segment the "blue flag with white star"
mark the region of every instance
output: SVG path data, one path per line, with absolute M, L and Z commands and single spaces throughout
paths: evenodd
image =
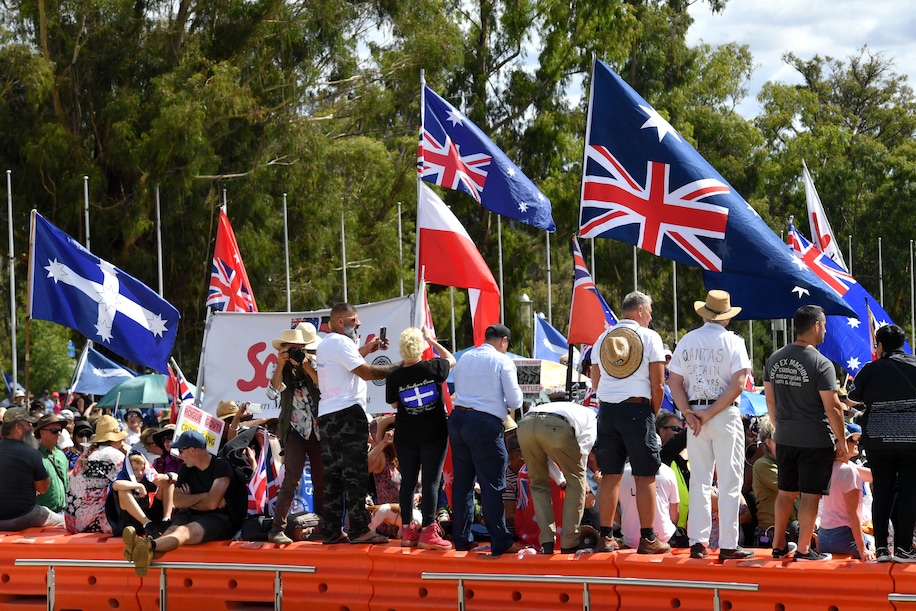
M 424 85 L 423 90 L 423 108 L 417 168 L 422 180 L 471 195 L 478 203 L 488 210 L 550 232 L 556 231 L 550 201 L 487 135 L 453 106 Z
M 757 213 L 675 129 L 618 75 L 605 64 L 595 60 L 588 117 L 579 225 L 581 237 L 603 237 L 630 243 L 656 255 L 703 269 L 706 288 L 729 290 L 732 303 L 743 308 L 738 318 L 749 319 L 782 318 L 792 316 L 799 306 L 813 303 L 822 306 L 828 314 L 854 314 L 847 304 L 796 258 Z
M 47 320 L 78 330 L 89 339 L 101 344 L 127 360 L 167 373 L 167 362 L 176 338 L 179 313 L 174 307 L 146 285 L 93 254 L 33 210 L 30 256 L 29 315 L 33 319 Z
M 867 302 L 878 327 L 893 323 L 892 319 L 883 309 L 876 299 L 836 262 L 811 243 L 790 223 L 788 241 L 790 247 L 800 259 L 822 279 L 856 311 L 858 317 L 836 316 L 827 316 L 827 331 L 824 343 L 819 346 L 821 353 L 845 369 L 849 375 L 854 377 L 864 364 L 872 360 L 872 342 L 868 321 Z M 903 351 L 911 352 L 909 344 L 905 343 Z
M 563 356 L 568 356 L 568 343 L 566 338 L 543 317 L 544 316 L 540 314 L 535 317 L 535 350 L 533 358 L 560 363 Z M 577 355 L 574 355 L 574 361 L 578 360 Z

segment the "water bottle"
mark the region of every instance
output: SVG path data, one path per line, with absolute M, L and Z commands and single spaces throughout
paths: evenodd
M 527 547 L 518 551 L 517 556 L 520 560 L 526 556 L 532 555 L 536 555 L 537 553 L 533 548 Z
M 575 558 L 576 560 L 580 559 L 583 555 L 589 554 L 593 554 L 595 549 L 591 548 L 585 548 L 583 549 L 577 550 L 575 554 Z

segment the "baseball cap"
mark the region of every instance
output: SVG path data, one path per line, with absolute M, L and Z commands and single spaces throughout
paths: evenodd
M 174 449 L 181 450 L 189 448 L 206 448 L 207 444 L 205 438 L 198 432 L 194 430 L 188 430 L 181 434 L 172 446 Z
M 486 340 L 506 337 L 511 343 L 511 337 L 509 328 L 501 324 L 493 324 L 488 327 L 485 332 L 485 338 Z
M 846 434 L 845 436 L 847 439 L 854 436 L 861 436 L 862 432 L 861 426 L 857 424 L 853 423 L 847 423 L 845 426 Z
M 31 416 L 28 410 L 23 407 L 12 407 L 7 409 L 3 416 L 3 423 L 29 422 L 33 424 L 37 422 L 37 418 Z

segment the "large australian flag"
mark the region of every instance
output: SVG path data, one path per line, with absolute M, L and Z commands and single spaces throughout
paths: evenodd
M 424 85 L 423 90 L 423 108 L 418 155 L 418 173 L 423 180 L 446 188 L 465 192 L 488 210 L 550 232 L 556 231 L 550 201 L 486 134 L 453 106 Z
M 595 60 L 586 137 L 585 168 L 580 207 L 580 236 L 610 238 L 633 244 L 656 255 L 703 269 L 706 287 L 730 291 L 733 303 L 742 307 L 741 319 L 789 318 L 801 305 L 818 304 L 829 314 L 855 315 L 851 307 L 789 251 L 755 211 L 695 149 L 652 107 L 603 62 Z
M 89 339 L 101 344 L 127 360 L 167 373 L 167 362 L 176 338 L 179 314 L 175 308 L 146 285 L 90 252 L 68 235 L 33 210 L 30 261 L 29 316 L 35 319 L 48 320 L 80 331 Z
M 790 223 L 788 240 L 788 244 L 797 256 L 855 310 L 857 316 L 827 316 L 827 330 L 824 343 L 819 347 L 822 354 L 845 369 L 849 375 L 854 377 L 864 364 L 872 360 L 872 340 L 869 328 L 868 307 L 875 318 L 877 326 L 883 326 L 894 322 L 881 306 L 855 278 L 849 274 L 836 262 L 806 239 L 794 226 Z M 904 347 L 905 352 L 911 352 L 908 342 Z

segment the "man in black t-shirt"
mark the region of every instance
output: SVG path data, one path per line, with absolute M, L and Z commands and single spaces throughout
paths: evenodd
M 178 474 L 168 473 L 169 481 L 175 485 L 174 496 L 174 506 L 184 510 L 173 517 L 172 524 L 160 538 L 140 538 L 133 527 L 125 528 L 123 535 L 125 547 L 124 556 L 135 563 L 135 571 L 138 576 L 145 576 L 153 556 L 158 557 L 183 545 L 192 545 L 215 540 L 229 540 L 241 526 L 247 511 L 247 491 L 244 483 L 230 463 L 208 453 L 206 439 L 199 433 L 190 429 L 181 434 L 172 447 L 177 449 L 184 464 Z

